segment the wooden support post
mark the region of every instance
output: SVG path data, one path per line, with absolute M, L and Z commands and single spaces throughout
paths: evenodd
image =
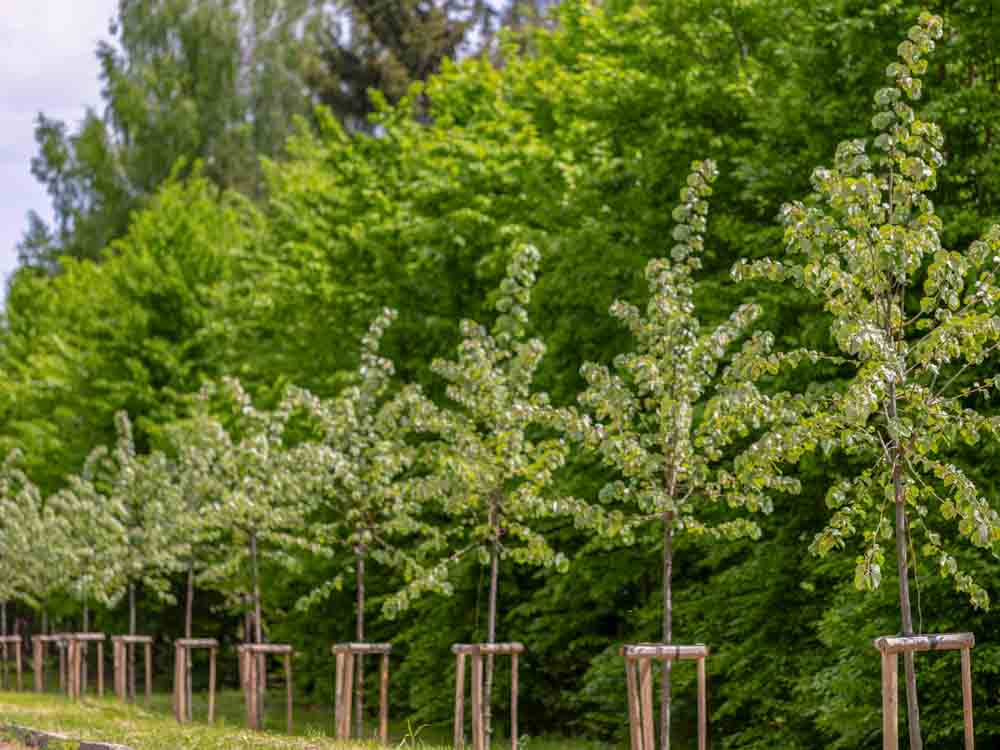
M 65 641 L 59 641 L 57 647 L 59 654 L 59 689 L 61 693 L 67 690 L 67 645 Z
M 653 749 L 655 740 L 654 731 L 652 670 L 651 659 L 647 657 L 639 659 L 639 681 L 642 725 L 642 733 L 644 748 Z
M 476 651 L 471 654 L 471 702 L 472 718 L 471 722 L 473 750 L 484 750 L 483 701 L 483 672 L 482 655 Z
M 355 669 L 354 664 L 354 655 L 348 650 L 344 655 L 343 670 L 343 688 L 341 698 L 341 727 L 339 736 L 344 739 L 349 739 L 351 736 L 353 698 L 353 682 Z
M 152 698 L 152 641 L 144 643 L 145 665 L 145 698 L 147 703 L 151 702 Z
M 708 722 L 707 711 L 707 674 L 705 657 L 697 659 L 698 697 L 698 744 L 699 750 L 707 750 L 708 746 L 708 733 L 707 726 Z
M 518 669 L 518 663 L 519 655 L 512 652 L 511 657 L 511 750 L 518 750 L 519 741 L 518 730 L 518 682 L 519 678 Z
M 6 677 L 9 672 L 8 663 L 11 648 L 13 649 L 15 665 L 15 679 L 14 683 L 17 691 L 19 692 L 23 691 L 23 664 L 22 660 L 23 640 L 21 636 L 15 635 L 1 635 L 0 641 L 3 651 L 4 687 L 7 687 Z
M 287 685 L 287 722 L 290 732 L 292 727 L 294 690 L 293 689 L 291 660 L 294 652 L 291 646 L 276 644 L 244 644 L 237 649 L 240 659 L 242 683 L 246 705 L 248 726 L 252 729 L 262 729 L 264 721 L 262 706 L 262 684 L 261 676 L 266 666 L 265 659 L 270 655 L 285 657 L 285 670 Z M 213 681 L 212 693 L 214 697 L 214 654 L 212 675 Z M 214 711 L 214 699 L 211 707 Z
M 288 734 L 293 734 L 293 687 L 292 674 L 291 653 L 287 653 L 284 657 L 286 688 L 287 729 Z
M 882 653 L 882 686 L 883 718 L 883 750 L 898 750 L 898 656 L 893 653 Z
M 971 669 L 971 649 L 976 645 L 973 633 L 953 633 L 949 634 L 902 636 L 884 636 L 875 640 L 874 645 L 880 651 L 882 663 L 883 725 L 883 750 L 898 750 L 898 654 L 933 651 L 960 651 L 963 705 L 964 745 L 966 750 L 974 750 L 973 699 Z
M 104 691 L 104 667 L 103 646 L 103 642 L 98 641 L 97 646 L 97 656 L 98 662 L 97 666 L 98 678 L 98 693 L 99 697 L 103 697 Z
M 336 739 L 346 739 L 341 735 L 342 725 L 342 720 L 341 716 L 343 699 L 342 694 L 344 682 L 343 671 L 346 656 L 340 652 L 335 652 L 335 685 L 334 708 L 335 717 L 334 730 Z
M 113 640 L 112 645 L 113 688 L 116 697 L 120 700 L 124 700 L 124 695 L 122 687 L 121 643 L 117 640 Z
M 456 682 L 455 701 L 454 724 L 454 750 L 464 750 L 464 715 L 465 711 L 464 707 L 465 685 L 465 660 L 466 656 L 464 652 L 460 652 L 456 654 Z
M 217 651 L 219 643 L 215 638 L 193 638 L 175 640 L 175 659 L 173 699 L 175 716 L 178 722 L 190 722 L 193 718 L 192 698 L 188 690 L 188 677 L 194 649 L 205 649 L 209 651 L 209 674 L 208 719 L 210 724 L 214 719 Z M 151 692 L 151 640 L 146 652 L 146 681 L 147 697 Z M 238 652 L 239 672 L 241 680 L 240 687 L 245 693 L 247 688 L 245 679 L 243 647 L 239 647 Z
M 470 691 L 472 750 L 487 750 L 487 730 L 485 716 L 488 698 L 484 694 L 483 655 L 493 657 L 498 655 L 511 656 L 511 750 L 517 750 L 518 744 L 519 655 L 526 650 L 522 643 L 513 643 L 457 644 L 452 646 L 452 651 L 456 656 L 455 710 L 453 743 L 455 750 L 462 750 L 464 745 L 465 673 L 465 657 L 471 659 Z
M 687 660 L 695 660 L 697 669 L 698 743 L 699 750 L 707 750 L 708 746 L 707 659 L 710 650 L 704 645 L 679 646 L 664 644 L 639 644 L 623 646 L 620 651 L 625 663 L 628 714 L 630 730 L 630 750 L 656 750 L 655 714 L 653 704 L 652 660 L 667 662 Z
M 625 658 L 625 684 L 628 695 L 628 717 L 629 737 L 631 750 L 645 750 L 642 745 L 642 723 L 639 705 L 639 686 L 638 667 L 634 661 Z
M 209 687 L 208 710 L 208 722 L 213 724 L 214 720 L 215 706 L 216 678 L 217 647 L 210 647 L 210 668 Z M 184 692 L 187 696 L 187 691 L 185 688 Z M 184 677 L 186 683 L 186 673 Z
M 975 740 L 973 720 L 973 704 L 971 658 L 971 648 L 963 648 L 961 652 L 962 684 L 963 690 L 963 713 L 965 744 L 965 750 L 974 750 Z
M 32 652 L 33 666 L 33 688 L 36 693 L 40 693 L 44 691 L 44 652 L 46 647 L 40 636 L 35 636 L 32 638 L 33 648 Z
M 181 677 L 181 669 L 184 668 L 184 657 L 185 651 L 179 644 L 175 642 L 175 654 L 173 682 L 173 708 L 175 720 L 179 723 L 183 722 L 185 715 L 181 694 L 187 692 L 183 690 L 183 681 Z
M 381 658 L 380 679 L 379 724 L 379 740 L 384 745 L 388 745 L 389 681 L 389 653 L 383 653 Z
M 354 685 L 354 672 L 357 659 L 361 659 L 366 655 L 381 655 L 379 690 L 379 715 L 378 738 L 384 744 L 388 744 L 388 699 L 389 661 L 392 645 L 388 643 L 347 642 L 333 644 L 331 649 L 335 657 L 336 668 L 335 681 L 335 734 L 338 739 L 352 739 L 352 718 L 354 691 L 362 691 L 365 685 Z M 362 735 L 356 739 L 362 740 L 367 739 Z

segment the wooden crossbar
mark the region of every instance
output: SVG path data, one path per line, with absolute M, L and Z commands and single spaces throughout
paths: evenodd
M 525 652 L 525 648 L 523 644 L 515 642 L 510 643 L 454 644 L 451 649 L 454 654 L 473 654 L 477 653 L 485 655 L 493 654 L 496 655 L 505 655 L 520 654 Z
M 136 645 L 142 645 L 144 650 L 145 688 L 145 695 L 147 703 L 152 699 L 152 648 L 154 640 L 152 636 L 140 635 L 120 635 L 111 637 L 113 652 L 113 678 L 115 694 L 121 701 L 135 700 L 134 688 L 135 678 L 134 649 Z
M 180 639 L 175 641 L 175 659 L 173 705 L 175 719 L 180 723 L 193 721 L 193 711 L 189 689 L 188 674 L 190 670 L 192 651 L 196 649 L 208 649 L 209 656 L 208 723 L 214 723 L 218 641 L 212 638 Z
M 899 729 L 898 656 L 902 653 L 957 650 L 961 652 L 961 675 L 963 699 L 964 750 L 974 750 L 975 739 L 974 734 L 971 662 L 971 649 L 976 645 L 973 633 L 957 633 L 955 634 L 899 636 L 884 636 L 874 640 L 874 646 L 881 654 L 883 730 L 883 750 L 897 750 Z
M 18 692 L 23 691 L 23 685 L 22 642 L 22 637 L 18 635 L 6 635 L 0 637 L 0 648 L 2 648 L 2 657 L 4 665 L 4 687 L 6 687 L 7 662 L 9 657 L 9 647 L 13 646 L 15 654 L 16 686 Z
M 330 648 L 336 659 L 335 688 L 335 739 L 350 740 L 352 735 L 352 704 L 354 685 L 355 659 L 361 660 L 367 655 L 380 655 L 380 664 L 379 741 L 383 744 L 388 744 L 388 708 L 389 660 L 393 645 L 386 643 L 366 643 L 353 642 L 335 644 Z M 355 689 L 363 691 L 363 686 L 359 685 Z
M 486 724 L 486 710 L 489 697 L 484 695 L 484 681 L 483 656 L 507 655 L 511 657 L 511 750 L 518 750 L 518 722 L 519 656 L 525 652 L 525 646 L 518 642 L 485 644 L 456 644 L 451 647 L 456 657 L 456 682 L 453 747 L 457 750 L 464 748 L 465 662 L 468 657 L 471 662 L 471 716 L 472 750 L 488 750 L 488 728 Z
M 293 696 L 292 665 L 291 661 L 294 651 L 292 646 L 277 644 L 243 644 L 237 647 L 241 667 L 240 672 L 246 704 L 248 727 L 259 731 L 263 721 L 261 714 L 261 677 L 266 665 L 264 661 L 268 655 L 283 656 L 286 685 L 286 709 L 287 731 L 290 735 L 293 731 Z
M 655 716 L 654 711 L 652 662 L 695 661 L 697 668 L 698 694 L 698 750 L 707 750 L 708 745 L 707 708 L 707 676 L 706 661 L 710 650 L 703 644 L 687 645 L 657 644 L 624 645 L 619 651 L 625 662 L 628 714 L 629 718 L 631 750 L 656 750 Z

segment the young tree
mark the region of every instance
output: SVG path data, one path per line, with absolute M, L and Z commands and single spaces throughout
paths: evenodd
M 841 142 L 832 168 L 818 168 L 813 174 L 814 195 L 807 201 L 790 203 L 782 209 L 788 260 L 740 263 L 734 275 L 794 283 L 817 296 L 830 316 L 833 336 L 852 372 L 844 390 L 813 396 L 805 418 L 761 441 L 759 452 L 796 460 L 808 451 L 842 451 L 860 470 L 830 487 L 826 501 L 835 511 L 829 525 L 814 539 L 813 550 L 822 556 L 859 534 L 864 538 L 864 553 L 858 558 L 855 581 L 862 591 L 879 588 L 885 556 L 882 543 L 894 536 L 902 633 L 912 635 L 909 547 L 916 533 L 923 537 L 925 551 L 977 608 L 989 605 L 986 591 L 958 566 L 945 541 L 949 521 L 962 539 L 995 552 L 1000 541 L 1000 516 L 954 459 L 955 452 L 987 436 L 1000 437 L 1000 423 L 980 412 L 982 399 L 1000 387 L 1000 378 L 973 379 L 972 372 L 1000 347 L 1000 291 L 995 274 L 1000 257 L 1000 228 L 994 227 L 964 253 L 941 247 L 941 222 L 929 197 L 943 161 L 941 130 L 933 123 L 919 118 L 907 101 L 919 99 L 928 56 L 943 33 L 941 18 L 924 13 L 899 48 L 900 60 L 887 67 L 890 85 L 876 92 L 873 151 L 863 139 Z M 904 654 L 909 748 L 919 750 L 922 744 L 913 655 Z
M 0 558 L 3 562 L 5 576 L 0 586 L 7 585 L 9 593 L 41 611 L 43 633 L 48 632 L 48 602 L 59 591 L 65 588 L 68 578 L 67 570 L 69 562 L 70 536 L 65 517 L 58 514 L 50 503 L 46 503 L 38 488 L 19 467 L 20 453 L 13 450 L 7 457 L 0 472 Z
M 318 424 L 322 438 L 316 463 L 327 465 L 317 483 L 322 488 L 313 499 L 308 534 L 319 547 L 344 546 L 352 551 L 355 558 L 356 592 L 356 640 L 365 642 L 365 567 L 368 556 L 385 566 L 405 569 L 413 563 L 394 537 L 411 535 L 424 528 L 420 515 L 420 506 L 407 487 L 421 451 L 408 437 L 437 422 L 437 411 L 418 386 L 407 386 L 393 395 L 391 381 L 395 365 L 380 354 L 381 339 L 397 313 L 385 308 L 372 322 L 361 346 L 361 361 L 353 383 L 327 402 L 297 388 L 289 394 L 292 404 L 303 408 Z M 356 735 L 363 735 L 363 658 L 356 659 L 355 700 Z M 311 593 L 301 604 L 309 607 L 343 585 L 340 577 Z
M 124 560 L 127 531 L 121 520 L 126 515 L 120 498 L 106 494 L 95 479 L 108 452 L 106 447 L 100 446 L 89 455 L 80 474 L 68 476 L 66 486 L 49 499 L 56 514 L 62 517 L 66 525 L 70 547 L 68 553 L 66 570 L 71 583 L 75 584 L 81 600 L 82 616 L 81 629 L 85 632 L 90 630 L 90 603 L 94 601 L 112 608 L 121 597 L 126 582 Z M 86 680 L 87 664 L 84 657 L 82 677 Z M 82 644 L 85 657 L 88 645 Z
M 437 428 L 442 438 L 434 459 L 434 478 L 425 488 L 441 502 L 453 525 L 424 541 L 425 549 L 441 553 L 446 537 L 454 551 L 429 566 L 395 597 L 389 608 L 405 607 L 411 596 L 423 590 L 449 591 L 448 571 L 470 554 L 491 567 L 486 642 L 496 642 L 500 560 L 565 570 L 568 560 L 549 545 L 538 525 L 545 520 L 573 515 L 575 522 L 586 523 L 591 511 L 581 502 L 543 496 L 556 470 L 566 462 L 567 444 L 559 437 L 536 438 L 534 427 L 543 422 L 549 402 L 545 393 L 533 391 L 533 377 L 545 351 L 542 341 L 527 336 L 528 306 L 541 256 L 533 246 L 516 249 L 496 301 L 497 319 L 491 332 L 471 319 L 461 322 L 462 340 L 455 359 L 434 361 L 432 369 L 447 381 L 447 396 L 456 404 L 445 424 Z M 493 656 L 488 655 L 485 675 L 486 727 L 491 734 L 489 707 L 493 676 Z
M 17 504 L 23 500 L 23 495 L 37 490 L 18 467 L 20 453 L 15 450 L 9 453 L 0 467 L 0 562 L 3 568 L 3 573 L 0 577 L 0 635 L 7 636 L 7 608 L 10 601 L 22 597 L 29 580 L 25 573 L 27 561 L 22 555 L 24 530 L 19 523 L 19 518 L 12 513 L 8 514 L 8 509 L 13 511 Z M 3 656 L 3 667 L 6 671 L 6 645 Z
M 116 439 L 114 450 L 106 454 L 100 462 L 95 480 L 110 499 L 109 510 L 120 514 L 118 520 L 125 532 L 120 562 L 123 585 L 127 588 L 129 612 L 129 635 L 136 635 L 137 629 L 136 589 L 139 583 L 165 601 L 171 601 L 171 576 L 181 568 L 180 560 L 186 556 L 186 534 L 181 533 L 182 502 L 171 479 L 171 470 L 165 456 L 158 452 L 143 456 L 137 456 L 131 421 L 124 411 L 115 415 Z M 128 659 L 131 666 L 129 692 L 135 698 L 134 644 L 129 644 Z
M 587 363 L 580 370 L 588 385 L 578 398 L 586 413 L 562 409 L 558 418 L 569 435 L 595 453 L 620 477 L 602 488 L 599 499 L 614 506 L 601 530 L 612 538 L 632 544 L 637 528 L 659 522 L 662 548 L 662 640 L 667 644 L 673 643 L 673 548 L 675 535 L 685 533 L 730 539 L 759 536 L 757 525 L 745 518 L 726 518 L 720 507 L 770 512 L 770 490 L 798 490 L 798 483 L 768 472 L 760 465 L 743 475 L 749 464 L 731 459 L 739 441 L 768 422 L 787 418 L 792 412 L 788 398 L 767 396 L 755 384 L 762 377 L 775 374 L 783 362 L 800 360 L 802 353 L 779 355 L 772 351 L 773 336 L 749 331 L 761 312 L 757 305 L 743 304 L 718 326 L 706 329 L 694 302 L 695 273 L 701 268 L 708 204 L 718 169 L 712 161 L 695 162 L 673 215 L 677 222 L 671 259 L 652 259 L 645 270 L 650 294 L 644 312 L 628 302 L 615 301 L 610 313 L 631 330 L 635 348 L 615 358 L 613 371 L 601 364 Z M 661 748 L 670 748 L 671 663 L 667 661 L 662 674 L 661 709 Z M 734 343 L 746 339 L 740 351 L 732 352 Z
M 205 449 L 210 452 L 213 469 L 212 492 L 214 498 L 204 512 L 206 543 L 213 545 L 220 554 L 209 562 L 202 578 L 239 602 L 245 592 L 250 592 L 253 615 L 253 641 L 263 643 L 262 597 L 260 582 L 261 545 L 269 545 L 283 556 L 288 548 L 316 549 L 302 535 L 306 510 L 305 500 L 312 489 L 309 478 L 319 476 L 322 467 L 314 464 L 316 452 L 302 448 L 290 449 L 283 442 L 288 416 L 287 406 L 273 412 L 259 409 L 236 379 L 225 379 L 221 386 L 207 385 L 199 395 L 205 403 L 217 396 L 225 398 L 231 411 L 231 430 L 218 419 L 204 414 L 192 423 Z

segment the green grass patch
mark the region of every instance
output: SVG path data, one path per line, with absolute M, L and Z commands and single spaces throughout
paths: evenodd
M 181 725 L 173 719 L 169 694 L 156 693 L 148 706 L 141 696 L 136 705 L 125 705 L 111 697 L 99 698 L 89 696 L 76 705 L 58 694 L 0 693 L 0 726 L 9 723 L 67 735 L 75 738 L 124 744 L 134 750 L 235 750 L 249 748 L 264 750 L 371 750 L 382 747 L 374 742 L 338 742 L 331 739 L 333 718 L 331 710 L 315 705 L 298 703 L 295 707 L 295 735 L 285 734 L 284 695 L 277 692 L 268 696 L 265 732 L 252 732 L 244 728 L 244 713 L 241 693 L 226 690 L 217 696 L 216 723 L 206 725 L 207 701 L 206 696 L 194 695 L 194 723 Z M 450 729 L 442 726 L 407 726 L 405 722 L 392 727 L 390 747 L 429 750 L 450 750 Z M 581 741 L 524 737 L 522 750 L 601 750 L 607 746 Z M 496 739 L 493 746 L 509 748 L 509 741 Z M 367 731 L 375 732 L 374 724 Z

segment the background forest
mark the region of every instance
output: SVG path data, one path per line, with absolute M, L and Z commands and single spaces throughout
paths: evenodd
M 760 304 L 759 328 L 775 332 L 775 349 L 835 351 L 829 317 L 815 300 L 793 287 L 731 281 L 733 263 L 777 255 L 783 243 L 779 207 L 808 195 L 813 167 L 831 162 L 840 140 L 870 136 L 872 99 L 905 31 L 924 9 L 944 16 L 946 32 L 930 62 L 918 111 L 943 128 L 945 161 L 933 197 L 947 247 L 965 247 L 1000 219 L 1000 18 L 991 3 L 828 0 L 565 0 L 560 4 L 348 0 L 342 5 L 306 0 L 122 0 L 109 43 L 99 48 L 105 102 L 77 128 L 39 116 L 34 172 L 52 197 L 55 224 L 29 217 L 0 323 L 0 452 L 19 447 L 26 471 L 45 493 L 58 491 L 96 445 L 116 442 L 115 413 L 129 412 L 139 453 L 169 446 L 171 429 L 197 409 L 191 396 L 206 382 L 237 376 L 257 403 L 271 408 L 290 382 L 324 398 L 336 395 L 357 368 L 368 323 L 386 306 L 400 312 L 380 343 L 399 375 L 440 402 L 445 392 L 430 363 L 455 351 L 461 319 L 491 320 L 495 291 L 519 241 L 538 247 L 541 266 L 531 300 L 531 332 L 548 346 L 535 380 L 557 406 L 570 405 L 584 387 L 583 362 L 609 362 L 629 346 L 629 331 L 606 313 L 615 299 L 645 303 L 647 261 L 671 253 L 672 211 L 693 159 L 713 159 L 719 167 L 695 300 L 707 323 L 720 322 L 742 303 Z M 857 548 L 817 558 L 809 548 L 830 517 L 826 491 L 855 467 L 837 454 L 808 456 L 797 464 L 801 493 L 776 496 L 773 512 L 756 516 L 762 535 L 722 545 L 694 534 L 677 537 L 674 573 L 674 640 L 710 643 L 712 730 L 717 746 L 741 749 L 878 747 L 879 663 L 872 638 L 899 631 L 892 565 L 875 593 L 854 588 Z M 605 550 L 564 520 L 546 526 L 547 537 L 569 560 L 564 572 L 503 564 L 499 631 L 529 646 L 521 677 L 523 731 L 621 739 L 626 708 L 619 645 L 660 638 L 660 537 L 652 531 L 627 548 Z M 394 675 L 394 712 L 421 722 L 448 722 L 453 691 L 451 643 L 485 638 L 490 566 L 471 556 L 452 571 L 453 596 L 425 596 L 394 621 L 379 612 L 402 584 L 397 572 L 369 562 L 368 640 L 392 642 L 400 655 Z M 354 553 L 347 546 L 295 573 L 263 560 L 267 636 L 300 650 L 300 686 L 320 701 L 332 700 L 330 643 L 351 637 L 354 591 L 348 586 L 305 614 L 294 606 L 302 596 L 352 569 Z M 1000 613 L 971 606 L 915 547 L 917 632 L 975 631 L 976 734 L 981 742 L 1000 741 Z M 962 731 L 957 669 L 949 658 L 925 658 L 920 673 L 927 748 L 955 748 Z M 217 594 L 196 599 L 193 631 L 233 641 L 243 622 Z M 182 612 L 139 587 L 140 633 L 183 634 Z M 558 492 L 593 498 L 609 479 L 599 461 L 579 458 L 557 478 Z M 951 455 L 1000 508 L 995 444 Z M 767 387 L 795 392 L 842 385 L 836 364 L 772 375 Z M 683 734 L 694 724 L 693 671 L 674 671 L 674 718 Z M 959 564 L 995 595 L 1000 563 L 984 552 L 958 552 Z M 94 612 L 95 627 L 124 633 L 127 614 L 119 608 Z M 50 610 L 55 621 L 77 621 L 79 605 L 69 596 Z M 36 618 L 26 606 L 11 607 L 9 617 Z M 995 376 L 989 359 L 969 379 Z M 182 600 L 185 576 L 167 582 Z

